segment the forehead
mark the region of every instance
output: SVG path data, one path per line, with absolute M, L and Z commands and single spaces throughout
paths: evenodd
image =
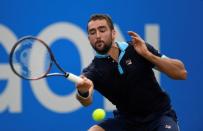
M 93 20 L 88 23 L 88 30 L 96 28 L 103 26 L 108 26 L 107 21 L 104 19 L 100 20 Z

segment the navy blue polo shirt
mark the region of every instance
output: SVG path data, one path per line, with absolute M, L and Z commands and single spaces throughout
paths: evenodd
M 170 100 L 167 94 L 162 90 L 155 77 L 153 70 L 154 65 L 141 56 L 137 53 L 132 45 L 128 43 L 124 42 L 116 42 L 120 50 L 119 58 L 118 62 L 114 61 L 109 55 L 105 55 L 97 54 L 93 60 L 88 67 L 83 70 L 85 76 L 93 81 L 95 87 L 93 87 L 115 105 L 120 112 L 126 113 L 131 115 L 144 117 L 149 115 L 155 113 L 163 112 L 170 108 Z M 150 45 L 146 43 L 147 46 L 150 52 L 157 56 L 161 57 L 162 55 L 155 49 Z

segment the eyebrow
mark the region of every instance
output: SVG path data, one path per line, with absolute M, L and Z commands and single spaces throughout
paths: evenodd
M 99 26 L 98 29 L 106 28 L 106 26 Z M 95 30 L 95 28 L 90 29 L 88 30 L 89 32 Z
M 101 29 L 102 28 L 106 28 L 106 26 L 100 26 L 97 28 Z

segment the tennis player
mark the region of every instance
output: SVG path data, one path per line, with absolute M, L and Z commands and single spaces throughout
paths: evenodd
M 91 16 L 87 24 L 88 38 L 92 47 L 97 52 L 93 60 L 88 67 L 84 69 L 81 76 L 85 81 L 76 85 L 78 92 L 76 96 L 83 106 L 89 106 L 92 102 L 93 87 L 116 106 L 117 110 L 113 111 L 115 117 L 107 119 L 96 125 L 90 127 L 89 131 L 166 131 L 179 131 L 176 114 L 171 104 L 168 94 L 162 90 L 156 79 L 152 69 L 154 68 L 164 73 L 173 79 L 185 80 L 187 76 L 187 72 L 183 64 L 180 60 L 167 57 L 159 52 L 141 38 L 137 33 L 130 31 L 128 33 L 131 37 L 131 42 L 121 42 L 115 41 L 116 35 L 116 31 L 114 28 L 112 20 L 108 15 L 102 14 L 96 14 Z

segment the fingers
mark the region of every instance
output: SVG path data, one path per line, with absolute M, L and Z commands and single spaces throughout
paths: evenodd
M 131 36 L 132 40 L 132 42 L 136 42 L 140 41 L 140 37 L 137 37 Z
M 80 75 L 80 77 L 84 79 L 85 78 L 87 78 L 83 75 Z
M 88 91 L 90 87 L 91 88 L 93 85 L 93 84 L 91 80 L 90 80 L 86 77 L 82 75 L 80 77 L 84 80 L 76 84 L 76 88 L 81 91 L 84 92 Z
M 83 85 L 85 82 L 86 80 L 87 82 L 87 78 L 83 75 L 80 75 L 80 78 L 82 78 L 82 81 L 76 84 L 80 85 Z
M 132 37 L 138 37 L 140 36 L 136 33 L 132 31 L 128 31 L 128 34 Z
M 128 33 L 131 37 L 132 38 L 132 42 L 133 46 L 135 44 L 141 44 L 146 42 L 137 34 L 137 33 L 132 31 L 128 31 Z
M 131 37 L 132 39 L 132 41 L 135 45 L 136 42 L 140 40 L 140 36 L 136 33 L 132 31 L 128 31 L 128 33 Z
M 91 82 L 87 77 L 83 76 L 80 77 L 83 79 L 82 85 L 83 84 L 89 84 L 90 86 Z
M 82 79 L 83 80 L 76 84 L 79 86 L 81 86 L 87 83 L 87 78 L 84 76 L 82 75 L 80 76 Z

